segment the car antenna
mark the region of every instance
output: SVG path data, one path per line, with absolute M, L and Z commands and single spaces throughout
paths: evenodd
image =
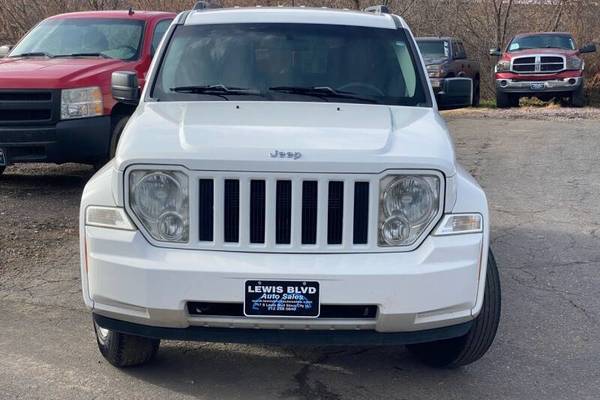
M 135 14 L 134 9 L 133 11 L 133 7 L 129 7 L 128 11 L 128 15 L 131 16 Z

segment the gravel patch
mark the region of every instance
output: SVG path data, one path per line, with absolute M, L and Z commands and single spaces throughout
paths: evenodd
M 532 106 L 506 109 L 482 108 L 468 108 L 446 111 L 442 111 L 442 115 L 447 119 L 465 118 L 498 119 L 514 119 L 551 120 L 578 120 L 587 119 L 600 120 L 600 108 L 587 107 L 583 108 L 572 108 L 549 105 L 551 106 L 539 107 Z

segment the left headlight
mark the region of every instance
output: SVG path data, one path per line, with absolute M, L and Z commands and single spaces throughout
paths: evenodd
M 66 89 L 61 91 L 61 120 L 99 116 L 103 115 L 104 108 L 102 90 L 98 87 L 87 87 L 89 88 Z
M 584 64 L 583 60 L 575 56 L 572 56 L 567 58 L 566 63 L 566 69 L 569 70 L 580 70 L 584 69 Z
M 131 172 L 129 176 L 129 201 L 131 209 L 152 237 L 159 241 L 182 243 L 189 242 L 189 210 L 188 177 L 183 172 L 166 170 L 162 171 L 137 170 Z
M 432 64 L 426 66 L 429 77 L 436 77 L 434 78 L 441 77 L 444 73 L 444 67 L 440 64 Z
M 390 175 L 381 180 L 380 185 L 379 241 L 379 246 L 409 246 L 415 243 L 435 218 L 439 211 L 440 205 L 440 179 L 436 176 L 422 175 Z
M 506 60 L 502 60 L 498 62 L 495 67 L 495 72 L 508 72 L 511 70 L 510 61 Z

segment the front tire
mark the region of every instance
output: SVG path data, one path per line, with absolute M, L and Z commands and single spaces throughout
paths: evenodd
M 467 334 L 461 337 L 440 341 L 407 346 L 409 351 L 425 364 L 435 367 L 455 368 L 475 362 L 483 356 L 490 347 L 495 337 L 499 323 L 501 308 L 501 292 L 499 276 L 493 253 L 490 248 L 488 259 L 485 287 L 484 299 L 481 311 L 475 319 L 471 329 Z
M 585 106 L 585 97 L 583 81 L 580 86 L 572 93 L 570 98 L 569 101 L 569 106 L 574 107 L 580 108 Z
M 160 340 L 125 334 L 102 328 L 94 321 L 94 326 L 99 350 L 106 360 L 115 367 L 122 368 L 145 364 L 152 360 L 156 354 L 160 344 Z
M 496 104 L 497 108 L 507 108 L 511 107 L 513 103 L 511 100 L 511 96 L 510 94 L 497 91 L 496 94 Z
M 473 81 L 473 86 L 472 105 L 472 107 L 479 107 L 480 103 L 480 82 L 478 79 Z
M 0 176 L 3 174 L 6 168 L 7 167 L 2 166 L 1 168 L 0 166 Z

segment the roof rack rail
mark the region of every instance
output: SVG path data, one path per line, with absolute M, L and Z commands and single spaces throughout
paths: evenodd
M 373 6 L 367 7 L 363 9 L 364 12 L 368 12 L 376 14 L 390 14 L 390 10 L 388 6 L 386 5 L 377 5 Z
M 193 8 L 193 10 L 201 10 L 210 9 L 223 8 L 219 5 L 209 1 L 202 0 L 196 2 Z

